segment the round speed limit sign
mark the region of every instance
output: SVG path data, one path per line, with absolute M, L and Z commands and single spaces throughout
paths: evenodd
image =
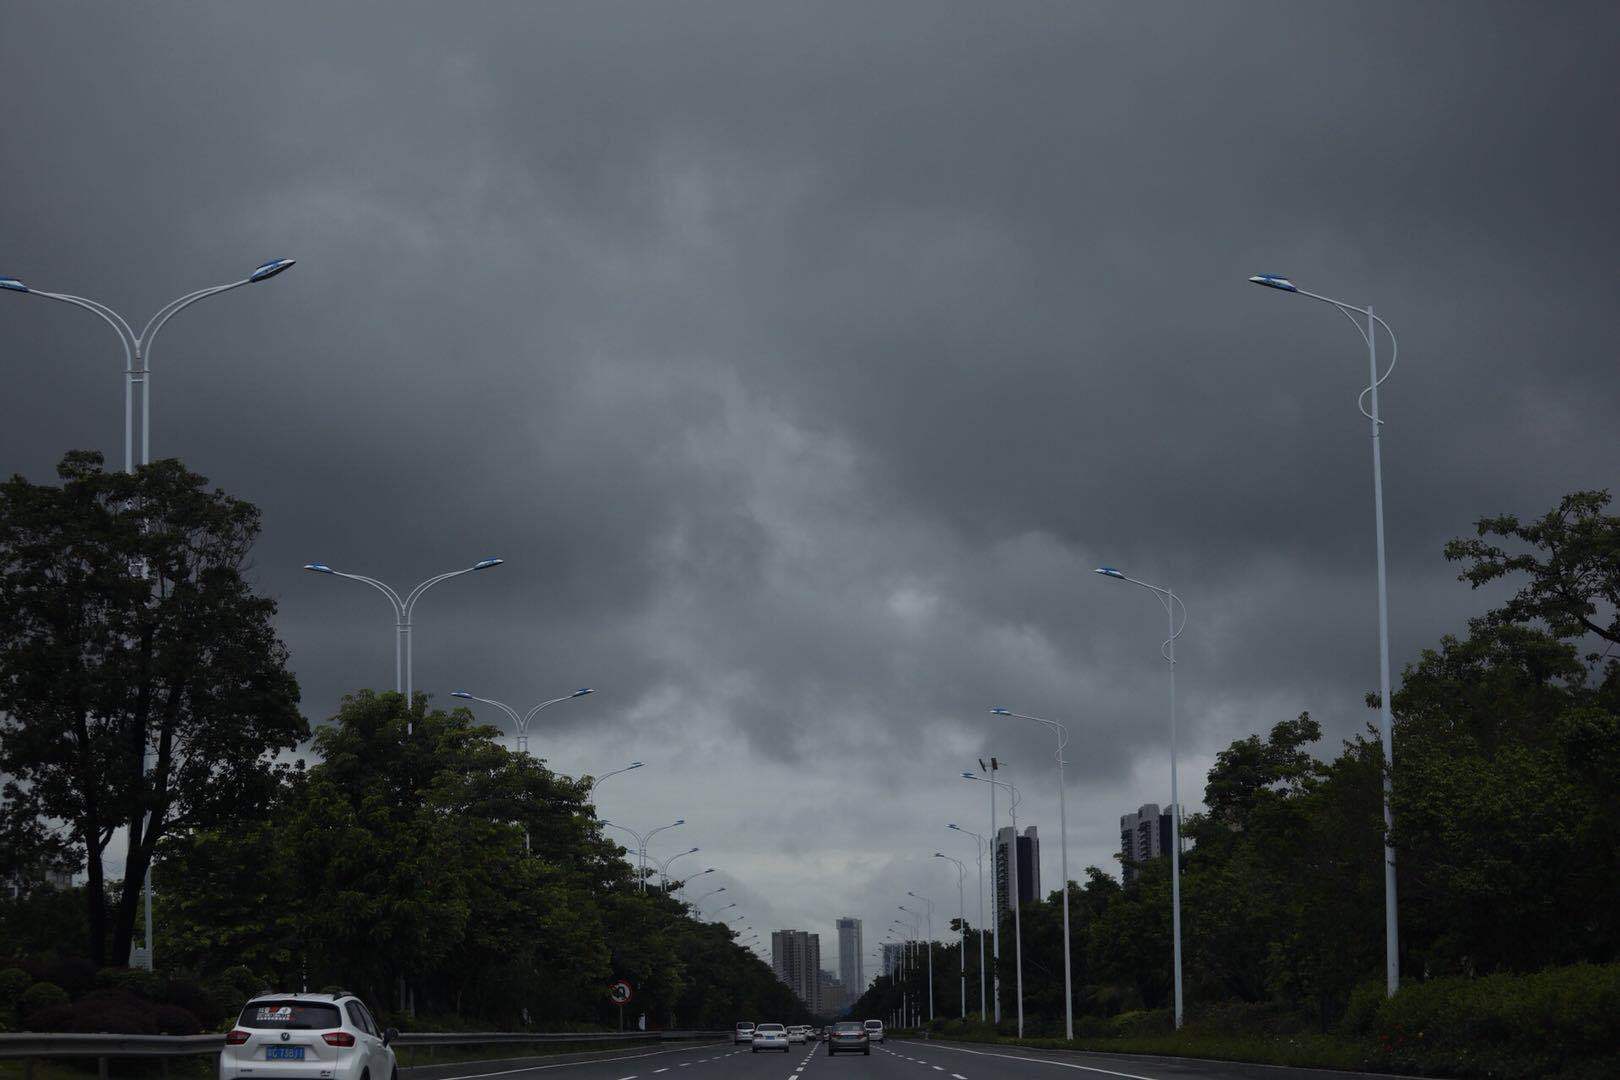
M 611 984 L 608 990 L 610 1001 L 621 1006 L 629 1003 L 633 998 L 634 994 L 632 986 L 626 981 L 620 980 Z

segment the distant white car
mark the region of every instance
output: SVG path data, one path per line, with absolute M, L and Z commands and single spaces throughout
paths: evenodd
M 733 1041 L 734 1045 L 751 1042 L 755 1027 L 754 1023 L 748 1022 L 739 1022 L 735 1025 Z
M 762 1050 L 771 1050 L 780 1049 L 785 1053 L 789 1052 L 789 1036 L 786 1028 L 781 1023 L 765 1023 L 754 1027 L 751 1050 L 756 1053 Z
M 312 1077 L 334 1080 L 399 1080 L 395 1054 L 390 1044 L 399 1032 L 380 1028 L 360 998 L 342 991 L 336 994 L 265 994 L 248 1001 L 226 1039 L 218 1061 L 218 1080 L 301 1080 Z
M 810 1029 L 806 1026 L 802 1025 L 788 1026 L 788 1038 L 790 1043 L 794 1042 L 807 1043 Z
M 885 1040 L 884 1024 L 881 1020 L 866 1020 L 863 1026 L 868 1035 L 870 1042 L 882 1044 Z

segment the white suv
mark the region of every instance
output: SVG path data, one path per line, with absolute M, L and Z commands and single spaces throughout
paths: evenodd
M 249 1001 L 229 1034 L 219 1060 L 218 1080 L 399 1080 L 394 1050 L 389 1045 L 399 1033 L 393 1029 L 381 1030 L 361 999 L 346 991 L 333 994 L 264 994 Z

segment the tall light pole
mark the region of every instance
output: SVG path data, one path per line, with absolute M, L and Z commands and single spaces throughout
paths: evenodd
M 589 790 L 587 801 L 594 801 L 594 791 L 607 779 L 616 775 L 644 767 L 644 763 L 640 761 L 634 761 L 624 767 L 610 771 L 594 779 Z
M 959 877 L 959 929 L 960 933 L 959 956 L 959 975 L 961 1002 L 960 1015 L 964 1022 L 967 1016 L 965 990 L 965 953 L 967 937 L 965 918 L 965 865 L 958 860 L 941 852 L 935 852 L 934 857 L 946 859 L 957 868 Z
M 607 820 L 600 821 L 602 825 L 624 831 L 637 840 L 638 874 L 641 892 L 645 893 L 647 876 L 646 861 L 647 845 L 651 838 L 661 832 L 685 824 L 684 817 L 666 825 L 660 826 L 643 834 L 627 827 Z
M 978 937 L 979 943 L 979 965 L 981 1008 L 981 1022 L 988 1022 L 985 976 L 984 938 L 986 934 L 984 910 L 984 860 L 986 841 L 981 835 L 961 828 L 952 822 L 945 827 L 975 838 L 979 881 L 978 893 L 980 920 Z
M 0 290 L 58 301 L 90 311 L 102 319 L 115 332 L 126 355 L 125 386 L 124 470 L 132 473 L 136 465 L 150 464 L 150 353 L 156 337 L 168 320 L 185 308 L 201 300 L 247 285 L 269 280 L 295 265 L 296 259 L 273 259 L 258 266 L 243 279 L 195 291 L 173 300 L 158 310 L 138 335 L 124 317 L 107 305 L 78 296 L 33 289 L 17 278 L 0 276 Z M 137 385 L 140 389 L 140 451 L 137 459 L 134 449 L 135 399 Z
M 1051 727 L 1057 737 L 1056 763 L 1058 768 L 1060 805 L 1060 858 L 1063 887 L 1062 896 L 1066 1039 L 1073 1041 L 1072 983 L 1070 947 L 1069 881 L 1067 869 L 1065 751 L 1068 741 L 1066 726 L 1060 722 L 1013 712 L 1004 708 L 991 708 L 991 714 L 1029 720 Z
M 993 929 L 992 954 L 992 996 L 994 1023 L 998 1025 L 1001 1021 L 1000 972 L 1001 952 L 1000 948 L 1001 926 L 999 903 L 999 888 L 994 846 L 997 829 L 996 797 L 997 787 L 993 777 L 1000 766 L 999 760 L 992 755 L 988 765 L 980 758 L 981 770 L 989 777 L 990 809 L 989 837 L 984 842 L 991 861 L 991 881 L 990 885 Z M 977 778 L 974 774 L 963 772 L 963 776 Z
M 703 902 L 709 898 L 719 893 L 727 891 L 726 886 L 721 886 L 702 895 L 690 902 L 695 910 L 700 909 Z
M 1358 408 L 1370 422 L 1374 487 L 1377 567 L 1380 693 L 1380 739 L 1384 758 L 1383 803 L 1385 829 L 1384 864 L 1386 923 L 1386 993 L 1392 997 L 1399 988 L 1399 940 L 1396 869 L 1396 853 L 1390 839 L 1393 828 L 1391 797 L 1393 754 L 1385 532 L 1381 465 L 1379 388 L 1393 371 L 1398 359 L 1398 340 L 1387 323 L 1374 314 L 1371 304 L 1364 309 L 1297 288 L 1289 279 L 1275 275 L 1256 275 L 1247 279 L 1252 283 L 1314 299 L 1336 307 L 1360 333 L 1368 348 L 1369 384 L 1358 397 Z M 1378 375 L 1376 328 L 1381 325 L 1390 338 L 1391 354 L 1389 366 L 1382 376 Z M 1355 315 L 1365 315 L 1365 328 L 1356 320 Z
M 452 691 L 450 696 L 491 705 L 498 708 L 511 719 L 516 730 L 516 748 L 519 753 L 528 753 L 528 731 L 530 723 L 539 712 L 548 707 L 562 702 L 590 695 L 596 692 L 591 688 L 580 688 L 566 695 L 539 703 L 522 715 L 510 706 L 501 702 L 477 696 L 463 690 Z
M 375 588 L 389 599 L 396 613 L 396 691 L 404 695 L 409 734 L 414 733 L 413 708 L 411 619 L 415 604 L 426 590 L 439 583 L 459 576 L 501 565 L 505 561 L 497 556 L 481 560 L 469 567 L 439 574 L 420 583 L 402 598 L 393 588 L 374 578 L 335 570 L 325 563 L 315 562 L 303 565 L 306 571 L 359 581 Z
M 894 924 L 903 928 L 908 932 L 904 953 L 907 979 L 909 984 L 910 976 L 916 972 L 915 942 L 922 935 L 920 916 L 901 905 L 900 910 L 907 912 L 915 921 L 908 922 L 898 919 L 894 920 Z M 902 1011 L 905 1012 L 907 994 L 903 989 L 902 996 Z M 920 1011 L 920 1002 L 913 1002 L 913 1012 Z
M 1022 1039 L 1024 1032 L 1024 1001 L 1022 971 L 1020 882 L 1018 867 L 1018 839 L 1016 810 L 1022 798 L 1016 787 L 1010 783 L 965 771 L 960 774 L 964 779 L 973 780 L 1004 788 L 1008 791 L 1011 838 L 1009 845 L 1010 872 L 1007 894 L 1014 915 L 1017 1024 L 1018 1037 Z
M 927 938 L 926 944 L 928 964 L 929 1014 L 930 1024 L 935 1020 L 934 993 L 933 955 L 934 934 L 932 924 L 932 916 L 934 909 L 934 901 L 908 890 L 907 895 L 926 904 L 927 908 L 926 912 Z
M 1105 566 L 1093 570 L 1099 575 L 1129 582 L 1152 592 L 1166 612 L 1168 620 L 1168 637 L 1161 645 L 1161 654 L 1168 663 L 1170 700 L 1171 773 L 1173 953 L 1174 967 L 1174 1003 L 1175 1025 L 1179 1030 L 1184 1021 L 1179 857 L 1181 848 L 1180 833 L 1181 806 L 1179 799 L 1177 766 L 1178 736 L 1175 690 L 1175 642 L 1185 628 L 1186 618 L 1185 604 L 1166 586 L 1156 586 L 1130 577 L 1113 567 Z
M 660 875 L 662 891 L 667 895 L 669 890 L 669 880 L 668 869 L 673 862 L 682 857 L 700 851 L 699 847 L 695 846 L 686 850 L 674 854 L 662 861 L 654 860 L 658 865 L 658 871 Z
M 125 376 L 123 456 L 125 473 L 133 473 L 137 465 L 150 465 L 150 354 L 157 335 L 170 318 L 193 303 L 245 285 L 268 280 L 295 265 L 296 259 L 273 259 L 258 266 L 243 279 L 189 293 L 166 304 L 153 315 L 139 334 L 121 314 L 105 304 L 78 296 L 33 289 L 16 277 L 0 277 L 0 291 L 49 299 L 87 310 L 101 318 L 117 335 L 126 357 Z M 153 905 L 150 867 L 143 881 L 144 947 L 131 949 L 130 966 L 154 970 Z M 134 448 L 134 397 L 137 384 L 141 389 L 141 446 L 138 460 Z M 143 746 L 142 775 L 147 771 L 149 754 Z

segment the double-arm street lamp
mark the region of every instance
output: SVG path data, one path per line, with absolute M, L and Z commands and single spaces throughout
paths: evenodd
M 673 862 L 680 858 L 700 851 L 699 847 L 694 846 L 684 851 L 676 853 L 661 861 L 656 859 L 652 860 L 658 865 L 658 872 L 660 876 L 662 890 L 667 894 L 669 890 L 669 868 Z
M 698 897 L 694 900 L 690 902 L 695 910 L 700 909 L 703 902 L 709 898 L 719 893 L 727 891 L 726 886 L 720 886 Z
M 959 927 L 960 933 L 959 956 L 959 977 L 961 1002 L 960 1011 L 961 1018 L 966 1020 L 965 973 L 965 953 L 967 934 L 965 919 L 965 865 L 959 860 L 940 852 L 935 852 L 934 857 L 947 860 L 955 866 L 958 872 L 959 896 Z
M 607 779 L 616 775 L 644 767 L 644 763 L 640 761 L 634 761 L 625 766 L 608 772 L 594 779 L 588 792 L 587 801 L 594 801 L 594 794 L 597 788 Z
M 1073 1041 L 1074 1035 L 1073 1025 L 1071 961 L 1070 950 L 1069 883 L 1067 868 L 1065 750 L 1068 743 L 1067 727 L 1060 722 L 1013 712 L 1003 707 L 991 708 L 991 714 L 1034 721 L 1051 728 L 1057 737 L 1056 759 L 1059 779 L 1060 811 L 1060 853 L 1062 888 L 1063 935 L 1066 1039 Z
M 1184 1024 L 1179 856 L 1181 808 L 1179 799 L 1177 765 L 1178 730 L 1175 693 L 1175 642 L 1185 628 L 1186 610 L 1180 598 L 1166 586 L 1157 586 L 1132 578 L 1115 568 L 1104 566 L 1095 569 L 1094 573 L 1111 578 L 1126 581 L 1152 592 L 1166 612 L 1168 620 L 1168 637 L 1161 645 L 1161 653 L 1168 665 L 1170 691 L 1172 864 L 1173 951 L 1174 971 L 1174 1009 L 1175 1025 L 1178 1029 Z
M 647 845 L 651 838 L 661 832 L 685 824 L 684 817 L 666 825 L 660 826 L 643 834 L 627 827 L 605 820 L 601 821 L 602 825 L 624 831 L 637 840 L 638 868 L 638 877 L 640 881 L 640 891 L 645 893 L 647 876 L 646 859 Z
M 107 305 L 78 296 L 34 289 L 15 277 L 0 277 L 0 291 L 39 297 L 65 303 L 94 313 L 114 330 L 126 355 L 125 391 L 124 470 L 132 473 L 136 464 L 150 464 L 150 354 L 156 337 L 168 320 L 185 308 L 199 301 L 243 286 L 269 280 L 293 266 L 295 259 L 274 259 L 259 265 L 243 279 L 195 291 L 172 301 L 158 310 L 138 335 L 124 317 Z M 141 387 L 140 455 L 137 460 L 134 451 L 135 386 Z
M 1362 337 L 1368 347 L 1369 383 L 1358 398 L 1358 408 L 1370 422 L 1374 487 L 1377 567 L 1380 694 L 1380 738 L 1384 760 L 1383 805 L 1385 827 L 1384 864 L 1386 916 L 1386 991 L 1392 997 L 1399 988 L 1399 939 L 1397 905 L 1396 854 L 1390 840 L 1393 824 L 1391 797 L 1393 758 L 1385 535 L 1381 463 L 1380 414 L 1378 389 L 1394 370 L 1398 357 L 1398 343 L 1392 328 L 1369 307 L 1361 308 L 1301 289 L 1284 276 L 1262 274 L 1249 277 L 1249 282 L 1327 303 L 1342 312 Z M 1389 335 L 1391 346 L 1390 367 L 1380 376 L 1378 370 L 1376 340 L 1379 325 Z M 1356 320 L 1356 314 L 1366 316 L 1365 328 Z
M 451 691 L 451 697 L 478 702 L 494 706 L 506 714 L 512 721 L 516 730 L 516 748 L 519 753 L 528 753 L 528 731 L 531 721 L 541 710 L 561 702 L 590 695 L 596 692 L 591 688 L 580 688 L 567 695 L 541 702 L 521 715 L 509 705 L 495 700 L 476 696 L 464 690 Z
M 1024 1030 L 1024 1002 L 1022 970 L 1020 882 L 1018 864 L 1018 839 L 1016 810 L 1022 798 L 1016 787 L 1011 783 L 965 771 L 960 774 L 964 779 L 982 782 L 1006 789 L 1009 795 L 1009 810 L 1011 829 L 1011 841 L 1009 845 L 1009 879 L 1006 893 L 1014 915 L 1017 1022 L 1018 1037 L 1022 1038 Z M 997 921 L 999 927 L 1000 915 L 998 910 Z
M 984 859 L 986 844 L 985 838 L 979 834 L 961 828 L 952 822 L 945 827 L 949 829 L 974 838 L 976 846 L 979 883 L 978 889 L 980 920 L 978 937 L 979 941 L 979 974 L 981 998 L 981 1022 L 988 1022 L 985 971 L 984 939 L 986 934 L 984 908 Z
M 441 582 L 470 573 L 501 565 L 505 561 L 497 557 L 483 559 L 469 567 L 439 574 L 420 583 L 403 597 L 390 586 L 374 578 L 336 570 L 324 563 L 314 562 L 303 565 L 306 571 L 359 581 L 371 586 L 384 594 L 390 601 L 396 613 L 396 691 L 404 695 L 408 724 L 408 734 L 413 732 L 413 708 L 411 620 L 415 604 L 428 589 Z

